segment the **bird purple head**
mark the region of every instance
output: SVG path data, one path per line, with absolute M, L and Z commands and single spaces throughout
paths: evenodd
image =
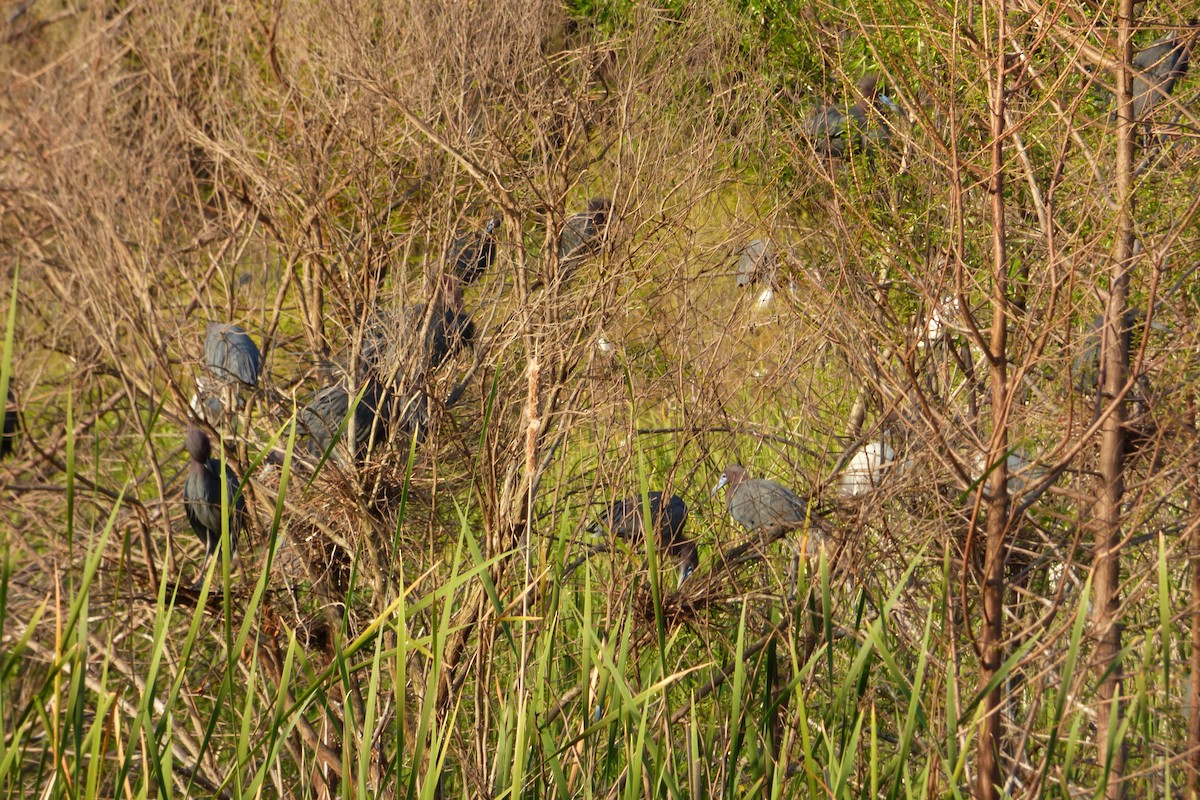
M 715 496 L 720 489 L 726 487 L 731 491 L 744 481 L 747 476 L 747 472 L 742 466 L 735 464 L 729 464 L 722 473 L 717 483 L 711 491 L 710 496 Z
M 185 439 L 185 447 L 194 462 L 204 465 L 211 456 L 211 443 L 205 431 L 197 427 L 192 427 L 187 432 Z

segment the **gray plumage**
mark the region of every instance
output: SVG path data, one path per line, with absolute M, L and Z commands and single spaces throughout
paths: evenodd
M 821 107 L 812 113 L 806 123 L 807 133 L 817 154 L 823 157 L 843 158 L 858 149 L 861 141 L 861 133 L 866 127 L 866 113 L 860 102 L 848 109 L 844 109 L 832 104 Z
M 18 425 L 18 414 L 11 386 L 8 389 L 4 413 L 2 434 L 0 434 L 0 459 L 6 458 L 15 451 L 16 440 Z
M 197 392 L 192 398 L 190 406 L 197 417 L 214 425 L 224 412 L 234 413 L 241 405 L 239 392 L 256 387 L 260 379 L 262 362 L 260 351 L 248 334 L 240 327 L 231 323 L 208 323 L 206 330 L 204 353 L 205 373 L 197 376 L 196 384 Z
M 776 282 L 777 263 L 773 245 L 767 239 L 756 239 L 749 242 L 739 253 L 736 286 L 740 287 L 748 287 L 760 282 L 772 285 Z
M 560 233 L 557 251 L 561 263 L 581 259 L 595 249 L 610 220 L 612 203 L 608 198 L 596 197 L 589 200 L 586 210 L 572 215 L 566 220 Z
M 223 411 L 222 401 L 217 395 L 209 393 L 210 387 L 206 384 L 200 384 L 197 393 L 192 396 L 190 403 L 190 407 L 197 418 L 215 426 L 220 421 Z
M 383 379 L 387 376 L 388 370 L 395 353 L 394 343 L 400 326 L 391 312 L 377 308 L 368 318 L 363 328 L 360 347 L 359 364 L 360 370 L 359 374 L 363 380 Z
M 235 382 L 250 388 L 257 386 L 261 371 L 261 355 L 257 346 L 247 333 L 238 325 L 230 323 L 208 323 L 204 349 L 205 367 L 216 380 L 223 382 Z
M 728 465 L 711 493 L 715 495 L 721 488 L 725 488 L 727 510 L 734 520 L 751 532 L 763 534 L 802 528 L 808 520 L 807 505 L 805 501 L 788 488 L 771 480 L 749 478 L 745 469 L 738 465 Z
M 495 259 L 497 248 L 495 233 L 499 228 L 500 220 L 497 216 L 487 220 L 483 229 L 464 234 L 455 238 L 447 252 L 446 263 L 463 282 L 469 284 L 481 277 L 491 266 Z
M 680 584 L 692 574 L 698 565 L 698 549 L 694 541 L 685 537 L 683 532 L 687 519 L 688 509 L 681 497 L 672 494 L 663 507 L 663 491 L 652 491 L 647 494 L 649 509 L 659 548 L 668 554 L 677 568 Z M 615 501 L 607 508 L 602 520 L 592 527 L 593 533 L 602 534 L 606 531 L 634 545 L 641 542 L 645 532 L 643 497 L 637 495 Z
M 348 420 L 352 398 L 345 385 L 338 383 L 319 390 L 305 407 L 298 412 L 297 420 L 298 432 L 309 437 L 309 452 L 319 457 L 329 450 L 340 429 L 348 437 L 353 434 L 353 451 L 356 458 L 361 457 L 370 444 L 379 444 L 386 440 L 386 422 L 389 410 L 385 406 L 381 409 L 382 392 L 377 383 L 371 381 L 362 391 L 362 396 L 355 408 L 353 420 Z
M 835 104 L 824 105 L 813 111 L 805 122 L 806 132 L 817 154 L 824 157 L 844 158 L 860 150 L 870 151 L 886 146 L 889 138 L 888 127 L 882 118 L 870 119 L 872 108 L 881 105 L 890 110 L 895 110 L 895 103 L 880 91 L 878 77 L 873 73 L 867 73 L 856 83 L 857 101 L 848 107 Z
M 1132 60 L 1133 72 L 1133 118 L 1140 121 L 1154 106 L 1172 93 L 1176 84 L 1186 73 L 1189 67 L 1191 38 L 1176 31 L 1169 36 L 1154 43 L 1137 53 Z
M 473 346 L 475 335 L 475 325 L 465 311 L 447 307 L 442 309 L 440 314 L 436 310 L 430 319 L 424 342 L 424 352 L 430 369 L 436 369 L 450 357 L 463 349 Z M 412 312 L 418 326 L 423 325 L 426 315 L 426 306 L 417 304 Z
M 364 379 L 377 379 L 387 383 L 397 373 L 405 375 L 404 383 L 419 383 L 428 370 L 435 370 L 458 351 L 474 346 L 476 331 L 474 323 L 463 308 L 460 294 L 454 292 L 448 301 L 437 302 L 431 312 L 426 304 L 416 304 L 405 307 L 399 317 L 382 310 L 374 313 L 363 333 L 360 360 Z
M 211 444 L 206 433 L 198 428 L 190 428 L 186 434 L 185 446 L 191 458 L 183 489 L 185 512 L 192 527 L 205 546 L 205 557 L 197 584 L 202 581 L 207 567 L 207 560 L 219 551 L 225 519 L 222 514 L 221 463 L 211 455 Z M 227 504 L 231 556 L 235 553 L 239 534 L 245 523 L 246 511 L 245 500 L 238 491 L 240 479 L 227 464 L 224 475 Z

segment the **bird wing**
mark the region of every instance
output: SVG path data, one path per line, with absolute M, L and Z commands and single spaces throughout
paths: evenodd
M 220 489 L 214 478 L 219 470 L 219 465 L 214 459 L 210 459 L 206 468 L 199 474 L 189 472 L 184 484 L 185 513 L 195 532 L 204 544 L 208 553 L 215 552 L 219 542 L 222 524 L 221 520 Z
M 240 327 L 233 325 L 225 325 L 210 328 L 206 336 L 205 351 L 206 366 L 212 375 L 221 380 L 235 380 L 250 386 L 257 385 L 261 366 L 261 354 L 252 339 Z
M 632 543 L 640 541 L 643 531 L 641 498 L 627 498 L 616 501 L 610 506 L 607 518 L 608 529 L 617 537 Z
M 772 481 L 761 479 L 754 482 L 748 482 L 750 491 L 745 493 L 754 508 L 754 512 L 760 526 L 786 526 L 793 527 L 802 524 L 806 518 L 806 503 L 788 488 Z
M 203 510 L 208 505 L 199 500 L 185 498 L 185 514 L 190 524 L 194 531 L 201 539 L 207 548 L 209 537 L 209 529 L 205 520 L 208 515 L 202 515 Z

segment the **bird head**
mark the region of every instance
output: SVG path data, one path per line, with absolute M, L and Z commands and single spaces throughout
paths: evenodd
M 680 545 L 675 559 L 678 570 L 678 580 L 677 589 L 696 571 L 699 563 L 698 548 L 694 541 L 688 540 Z
M 612 201 L 605 197 L 594 197 L 589 200 L 587 210 L 597 228 L 602 228 L 606 226 L 609 220 L 612 208 Z
M 744 468 L 736 464 L 732 464 L 727 466 L 721 475 L 717 483 L 709 494 L 714 497 L 721 488 L 727 487 L 731 490 L 737 486 L 745 479 L 747 474 Z
M 873 72 L 867 72 L 857 81 L 856 86 L 858 92 L 860 96 L 869 100 L 873 101 L 880 92 L 879 78 L 877 74 Z
M 192 427 L 187 432 L 185 439 L 185 447 L 194 462 L 206 464 L 211 455 L 211 443 L 205 431 L 197 427 Z

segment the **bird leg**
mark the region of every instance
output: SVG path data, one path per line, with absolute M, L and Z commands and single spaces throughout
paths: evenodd
M 204 585 L 207 569 L 207 565 L 210 555 L 206 547 L 205 556 L 202 562 L 197 579 L 195 581 L 189 588 L 193 591 L 200 591 Z

